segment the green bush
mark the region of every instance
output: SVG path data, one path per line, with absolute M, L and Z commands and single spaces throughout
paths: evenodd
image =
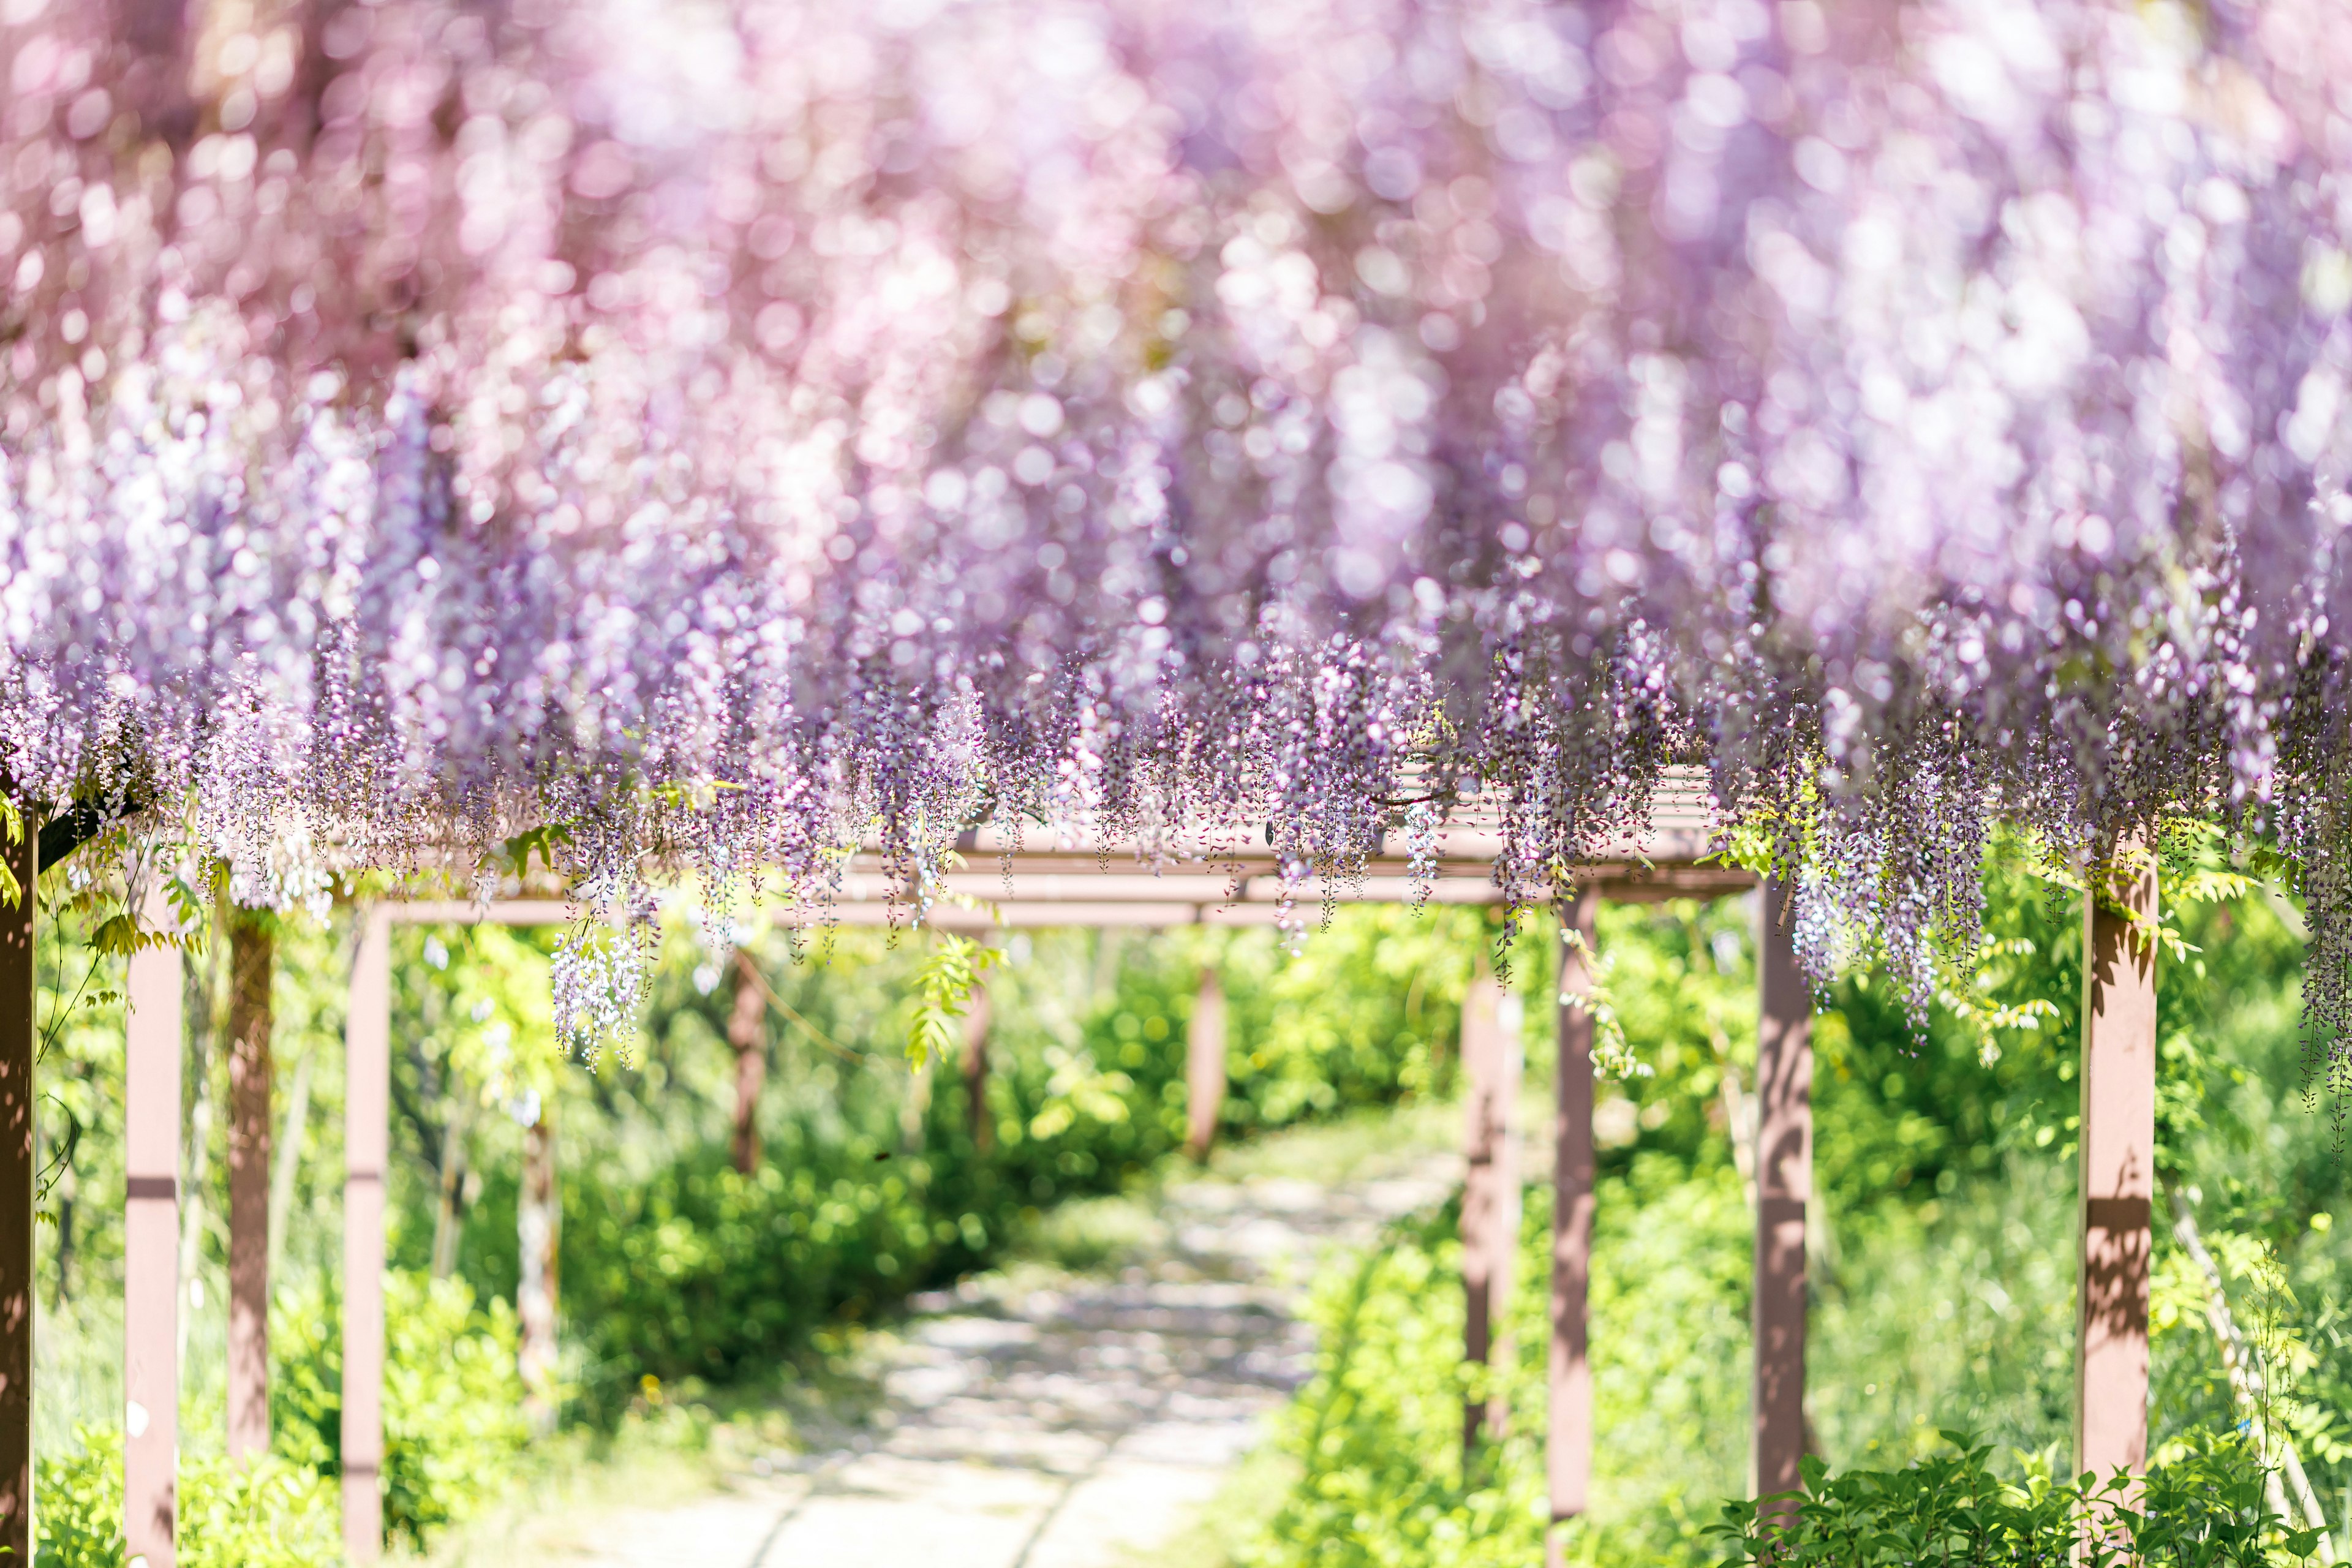
M 1903 1568 L 1931 1562 L 1957 1568 L 2269 1568 L 2305 1561 L 2318 1542 L 2316 1531 L 2287 1531 L 2265 1505 L 2263 1462 L 2240 1438 L 2206 1436 L 2172 1460 L 2151 1467 L 2134 1507 L 2124 1477 L 2054 1484 L 2045 1478 L 2004 1481 L 1989 1470 L 1990 1447 L 1948 1431 L 1942 1435 L 1952 1451 L 1922 1458 L 1901 1469 L 1831 1472 L 1816 1458 L 1804 1459 L 1805 1491 L 1790 1495 L 1796 1511 L 1766 1521 L 1746 1501 L 1727 1504 L 1717 1531 L 1729 1545 L 1728 1563 L 1796 1568 Z
M 193 1460 L 184 1457 L 179 1467 L 176 1560 L 182 1568 L 328 1568 L 341 1562 L 339 1502 L 334 1486 L 313 1468 L 273 1458 L 245 1466 L 219 1458 Z M 119 1568 L 124 1560 L 122 1452 L 120 1434 L 84 1426 L 77 1452 L 38 1461 L 36 1568 Z
M 396 1269 L 386 1276 L 383 1494 L 387 1536 L 421 1545 L 436 1529 L 465 1518 L 505 1486 L 529 1437 L 517 1360 L 517 1329 L 511 1306 L 494 1298 L 484 1310 L 464 1282 Z M 271 1398 L 274 1446 L 284 1457 L 330 1476 L 341 1474 L 341 1363 L 339 1302 L 315 1289 L 289 1299 L 273 1317 Z
M 1461 1438 L 1464 1399 L 1491 1375 L 1464 1364 L 1458 1215 L 1452 1205 L 1398 1223 L 1361 1258 L 1335 1261 L 1316 1281 L 1307 1314 L 1318 1331 L 1318 1370 L 1281 1421 L 1276 1443 L 1298 1466 L 1298 1478 L 1276 1516 L 1242 1555 L 1248 1568 L 1517 1568 L 1543 1561 L 1542 1521 L 1548 1515 L 1544 1451 L 1549 1192 L 1529 1188 L 1510 1322 L 1517 1354 L 1498 1373 L 1511 1415 L 1507 1436 L 1465 1458 Z M 1595 1506 L 1573 1539 L 1576 1561 L 1612 1564 L 1704 1564 L 1719 1500 L 1738 1488 L 1745 1462 L 1745 1425 L 1724 1394 L 1747 1384 L 1748 1250 L 1753 1229 L 1736 1173 L 1648 1153 L 1601 1185 L 1590 1300 L 1596 1419 L 1600 1427 Z

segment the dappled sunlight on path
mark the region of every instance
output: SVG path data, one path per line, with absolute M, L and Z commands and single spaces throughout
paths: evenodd
M 1076 1274 L 1025 1268 L 916 1299 L 916 1315 L 878 1354 L 883 1402 L 868 1424 L 832 1447 L 760 1466 L 719 1493 L 672 1508 L 625 1510 L 583 1521 L 572 1543 L 532 1560 L 591 1568 L 1111 1568 L 1174 1537 L 1263 1433 L 1264 1420 L 1310 1372 L 1312 1338 L 1293 1312 L 1314 1264 L 1329 1245 L 1367 1241 L 1383 1220 L 1440 1198 L 1459 1174 L 1456 1157 L 1400 1149 L 1378 1168 L 1326 1183 L 1291 1175 L 1196 1178 L 1161 1194 L 1143 1241 L 1115 1268 Z

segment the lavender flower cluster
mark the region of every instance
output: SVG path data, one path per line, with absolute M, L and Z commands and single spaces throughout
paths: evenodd
M 257 890 L 317 847 L 385 862 L 558 822 L 580 887 L 625 905 L 658 868 L 729 879 L 765 867 L 810 889 L 863 837 L 918 868 L 967 821 L 1092 815 L 1150 846 L 1178 820 L 1261 828 L 1297 873 L 1335 872 L 1473 795 L 1501 806 L 1504 889 L 1538 902 L 1677 764 L 1706 768 L 1727 818 L 1801 864 L 1801 936 L 1816 970 L 1870 947 L 1927 994 L 1938 946 L 1971 940 L 1988 825 L 2009 818 L 2083 859 L 2184 812 L 2273 837 L 2298 865 L 2313 915 L 2313 1026 L 2352 1023 L 2347 376 L 2352 376 L 2352 41 L 2336 0 L 1622 0 L 1572 6 L 1518 0 L 0 0 L 0 762 L 23 798 L 182 802 Z

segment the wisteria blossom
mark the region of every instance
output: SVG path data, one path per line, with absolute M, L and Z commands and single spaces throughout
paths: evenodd
M 2182 812 L 2273 838 L 2297 865 L 2313 914 L 2312 1022 L 2326 1037 L 2352 1003 L 2347 378 L 2352 373 L 2352 32 L 2335 0 L 1890 0 L 1863 6 L 1801 0 L 0 0 L 0 749 L 25 796 L 184 802 L 255 887 L 290 838 L 382 861 L 554 823 L 577 886 L 622 903 L 656 867 L 721 878 L 764 867 L 810 889 L 862 838 L 917 867 L 970 821 L 1092 815 L 1150 846 L 1158 824 L 1203 817 L 1263 832 L 1300 875 L 1335 872 L 1474 795 L 1504 814 L 1506 893 L 1539 903 L 1675 764 L 1706 768 L 1725 816 L 1801 864 L 1801 939 L 1816 968 L 1874 947 L 1925 995 L 1936 945 L 1971 938 L 1989 826 L 2009 818 L 2085 861 Z

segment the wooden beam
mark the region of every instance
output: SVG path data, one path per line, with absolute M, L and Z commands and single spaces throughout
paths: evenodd
M 1465 1079 L 1465 1183 L 1461 1221 L 1465 1294 L 1465 1359 L 1500 1368 L 1508 1366 L 1512 1352 L 1508 1325 L 1508 1310 L 1521 1205 L 1512 1115 L 1517 1083 L 1514 1031 L 1506 1026 L 1503 989 L 1491 973 L 1482 972 L 1472 980 L 1462 1010 L 1461 1051 Z M 1498 1392 L 1487 1400 L 1468 1402 L 1465 1413 L 1465 1447 L 1486 1436 L 1498 1438 L 1505 1434 L 1508 1409 Z
M 1753 1455 L 1755 1491 L 1759 1498 L 1797 1489 L 1801 1484 L 1801 1459 L 1807 1447 L 1804 1405 L 1807 1313 L 1805 1237 L 1811 1183 L 1811 996 L 1794 953 L 1788 884 L 1774 879 L 1764 885 L 1759 924 L 1759 1014 L 1757 1077 L 1757 1210 L 1755 1239 Z
M 383 1300 L 385 1180 L 389 1138 L 390 910 L 374 904 L 355 912 L 362 926 L 352 980 L 346 1035 L 346 1173 L 342 1324 L 342 1405 L 341 1417 L 342 1526 L 346 1559 L 354 1565 L 373 1564 L 380 1559 L 383 1539 L 381 1474 L 383 1453 L 382 1399 L 385 1331 Z
M 125 1451 L 124 1530 L 127 1558 L 151 1568 L 171 1568 L 175 1560 L 176 1421 L 178 1404 L 178 1168 L 180 1154 L 184 983 L 182 953 L 174 948 L 148 948 L 129 958 L 126 977 L 124 1311 Z M 159 884 L 147 894 L 142 923 L 157 930 L 173 930 L 179 924 Z
M 0 1552 L 21 1563 L 32 1561 L 35 1120 L 34 1065 L 37 1035 L 36 960 L 39 825 L 29 806 L 18 803 L 26 819 L 22 841 L 0 846 L 22 893 L 14 907 L 0 903 Z
M 2139 846 L 2126 844 L 2118 853 L 2126 865 L 2091 882 L 2108 896 L 2085 898 L 2080 1158 L 2081 1196 L 2074 1437 L 2076 1473 L 2142 1472 L 2147 1461 L 2148 1404 L 2148 1317 L 2153 1183 L 2157 1026 L 2156 948 L 2158 890 L 2153 861 Z
M 1581 1515 L 1588 1507 L 1593 1442 L 1592 1384 L 1589 1359 L 1588 1305 L 1596 1170 L 1591 1121 L 1594 1093 L 1592 1058 L 1593 1016 L 1584 1004 L 1593 985 L 1592 957 L 1597 949 L 1598 891 L 1586 887 L 1564 908 L 1559 964 L 1554 1171 L 1554 1220 L 1549 1321 L 1547 1459 L 1551 1521 L 1556 1528 Z M 1547 1568 L 1565 1568 L 1565 1537 L 1556 1529 L 1547 1536 Z
M 272 1084 L 272 987 L 275 971 L 274 931 L 268 912 L 232 908 L 228 919 L 231 974 L 227 1163 L 229 1194 L 226 1447 L 232 1459 L 254 1459 L 268 1454 L 269 1444 L 268 1325 L 269 1289 L 268 1272 Z
M 1226 1006 L 1219 977 L 1213 967 L 1202 967 L 1194 1008 L 1188 1026 L 1187 1081 L 1187 1148 L 1195 1160 L 1205 1161 L 1213 1144 L 1226 1088 Z

